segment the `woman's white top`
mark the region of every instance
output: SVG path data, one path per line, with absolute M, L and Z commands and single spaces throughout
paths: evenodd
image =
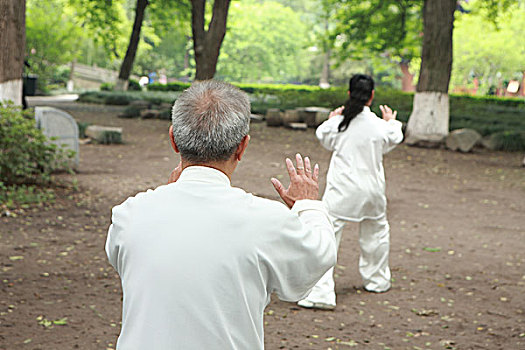
M 317 128 L 316 135 L 324 147 L 333 152 L 327 176 L 327 183 L 323 199 L 327 206 L 330 214 L 340 219 L 359 222 L 365 219 L 378 219 L 386 214 L 385 177 L 382 161 L 383 156 L 403 140 L 402 123 L 396 120 L 386 121 L 377 117 L 366 105 L 362 112 L 352 120 L 345 131 L 339 132 L 338 127 L 343 119 L 342 115 L 335 116 L 326 121 Z

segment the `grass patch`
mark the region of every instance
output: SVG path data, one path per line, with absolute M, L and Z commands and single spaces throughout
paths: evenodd
M 45 203 L 47 204 L 55 202 L 56 196 L 55 192 L 52 188 L 33 185 L 14 185 L 6 186 L 4 183 L 0 182 L 0 203 L 9 209 L 22 208 L 27 208 L 32 205 Z

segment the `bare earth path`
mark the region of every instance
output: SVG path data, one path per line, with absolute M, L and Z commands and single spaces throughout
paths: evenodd
M 349 225 L 345 231 L 336 270 L 337 309 L 331 312 L 306 310 L 274 299 L 265 312 L 265 342 L 268 349 L 525 349 L 525 169 L 520 167 L 523 154 L 477 151 L 471 155 L 446 151 L 411 148 L 402 145 L 387 156 L 385 162 L 391 231 L 391 264 L 394 280 L 392 290 L 384 294 L 371 294 L 363 291 L 357 269 L 357 225 Z M 168 122 L 156 120 L 126 120 L 115 117 L 122 108 L 63 102 L 59 105 L 79 121 L 124 127 L 125 144 L 109 146 L 88 144 L 81 145 L 77 192 L 70 186 L 59 188 L 56 203 L 17 212 L 13 215 L 0 217 L 0 349 L 114 349 L 120 325 L 121 292 L 119 279 L 107 262 L 103 248 L 110 219 L 110 208 L 137 192 L 163 184 L 178 159 L 170 150 L 167 137 Z M 252 124 L 252 140 L 246 156 L 234 176 L 233 184 L 255 194 L 277 199 L 269 180 L 272 175 L 285 178 L 284 158 L 299 152 L 319 162 L 324 179 L 330 154 L 319 146 L 311 130 L 303 132 Z

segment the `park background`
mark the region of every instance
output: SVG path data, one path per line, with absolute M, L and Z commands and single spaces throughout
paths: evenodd
M 523 250 L 525 177 L 522 166 L 525 147 L 525 3 L 520 0 L 383 0 L 180 1 L 172 0 L 1 0 L 0 5 L 0 117 L 0 259 L 2 276 L 0 310 L 0 349 L 113 348 L 119 331 L 121 290 L 118 277 L 106 261 L 103 248 L 111 207 L 137 192 L 162 185 L 179 158 L 170 151 L 166 132 L 172 103 L 194 81 L 213 78 L 231 82 L 248 93 L 252 103 L 251 146 L 232 183 L 266 198 L 278 199 L 267 179 L 286 176 L 283 160 L 298 151 L 320 162 L 323 178 L 331 155 L 319 146 L 311 129 L 326 116 L 326 110 L 341 105 L 345 101 L 348 79 L 354 73 L 370 73 L 377 83 L 374 112 L 380 104 L 391 104 L 415 139 L 408 140 L 385 158 L 392 239 L 393 290 L 376 296 L 363 292 L 357 272 L 357 227 L 346 228 L 336 273 L 338 308 L 333 312 L 303 311 L 294 305 L 273 300 L 265 312 L 266 348 L 359 349 L 517 349 L 525 347 Z M 34 121 L 34 107 L 57 107 L 73 117 L 81 138 L 76 156 L 52 143 Z M 465 152 L 452 152 L 449 141 L 468 128 L 478 137 Z M 86 135 L 89 126 L 110 126 L 105 133 Z M 29 108 L 21 112 L 24 91 Z M 313 122 L 305 123 L 305 116 L 315 112 Z M 271 128 L 270 117 L 280 119 Z

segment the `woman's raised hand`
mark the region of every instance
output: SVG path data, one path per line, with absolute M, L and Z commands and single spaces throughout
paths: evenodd
M 397 115 L 397 111 L 392 111 L 392 109 L 386 105 L 380 105 L 379 107 L 382 113 L 382 119 L 383 119 L 387 121 L 391 120 L 395 120 Z

